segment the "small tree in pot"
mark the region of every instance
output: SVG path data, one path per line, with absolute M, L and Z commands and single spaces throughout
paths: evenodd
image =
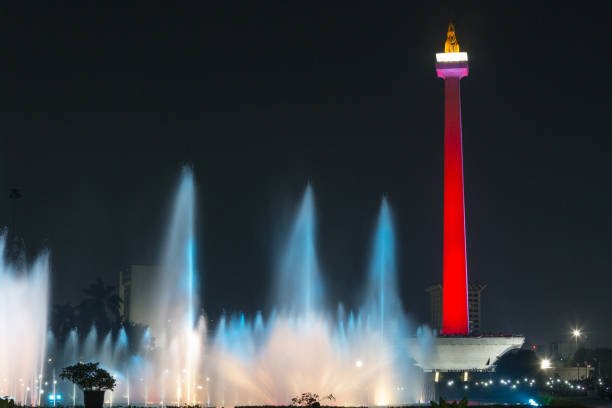
M 62 379 L 71 381 L 84 391 L 84 404 L 86 408 L 102 408 L 104 403 L 104 394 L 106 390 L 113 390 L 116 385 L 116 380 L 111 376 L 109 372 L 99 367 L 99 363 L 79 363 L 64 368 L 59 376 Z

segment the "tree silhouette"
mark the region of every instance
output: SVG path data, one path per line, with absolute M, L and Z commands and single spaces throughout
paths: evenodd
M 497 362 L 495 372 L 501 376 L 515 377 L 513 378 L 529 377 L 538 378 L 541 374 L 540 361 L 533 350 L 518 350 L 505 353 Z
M 78 325 L 77 310 L 74 306 L 67 302 L 60 304 L 54 304 L 53 307 L 51 319 L 51 325 L 53 332 L 58 339 L 63 340 L 72 329 Z
M 101 278 L 97 278 L 96 281 L 83 291 L 86 297 L 79 305 L 80 319 L 81 324 L 89 323 L 89 326 L 94 323 L 99 331 L 104 332 L 118 327 L 120 323 L 120 315 L 119 308 L 121 301 L 114 286 L 106 285 Z M 84 333 L 89 327 L 80 327 Z

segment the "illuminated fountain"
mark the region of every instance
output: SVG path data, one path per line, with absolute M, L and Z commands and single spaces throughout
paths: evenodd
M 77 360 L 98 361 L 118 378 L 118 387 L 106 396 L 108 404 L 187 405 L 205 405 L 226 406 L 257 404 L 287 404 L 291 398 L 304 392 L 314 392 L 323 395 L 334 394 L 338 405 L 380 405 L 418 402 L 421 398 L 421 376 L 406 348 L 406 339 L 410 333 L 396 288 L 395 242 L 391 212 L 384 198 L 374 231 L 368 277 L 364 285 L 362 306 L 356 311 L 346 311 L 340 306 L 336 313 L 328 309 L 322 281 L 323 274 L 317 258 L 314 194 L 310 185 L 306 188 L 281 254 L 273 285 L 274 310 L 269 316 L 239 314 L 221 317 L 215 327 L 207 328 L 204 317 L 200 316 L 195 258 L 195 190 L 191 169 L 184 169 L 178 187 L 158 273 L 150 278 L 156 281 L 155 296 L 150 306 L 149 330 L 139 339 L 128 339 L 125 329 L 115 334 L 97 332 L 94 326 L 84 337 L 73 330 L 60 345 L 49 335 L 49 353 L 54 355 L 54 367 L 61 367 Z M 70 384 L 59 382 L 53 396 L 62 394 L 64 403 L 79 404 L 81 393 Z M 48 366 L 45 375 L 53 382 L 52 373 Z M 130 350 L 128 346 L 135 343 L 137 350 Z
M 390 211 L 387 202 L 383 199 L 375 234 L 368 286 L 362 309 L 355 313 L 346 314 L 341 310 L 334 316 L 323 307 L 323 292 L 316 252 L 314 199 L 312 188 L 307 187 L 293 225 L 276 278 L 275 296 L 277 309 L 265 322 L 260 315 L 250 322 L 241 315 L 223 319 L 218 327 L 213 344 L 210 378 L 218 381 L 212 389 L 212 400 L 218 405 L 251 404 L 285 404 L 294 396 L 306 391 L 315 392 L 321 395 L 334 394 L 339 405 L 380 405 L 416 402 L 420 396 L 420 381 L 406 348 L 407 323 L 397 296 L 393 230 Z
M 2 293 L 0 297 L 0 395 L 13 395 L 17 401 L 33 405 L 40 403 L 40 392 L 45 354 L 49 278 L 49 258 L 46 252 L 38 257 L 32 265 L 28 266 L 17 267 L 0 258 L 0 289 Z M 0 254 L 5 254 L 6 232 L 0 238 Z
M 204 351 L 206 336 L 205 319 L 198 315 L 199 302 L 195 259 L 195 187 L 191 169 L 185 168 L 182 174 L 164 247 L 161 265 L 157 279 L 154 302 L 149 306 L 151 332 L 154 337 L 155 349 L 150 362 L 154 370 L 142 374 L 151 386 L 146 395 L 143 390 L 141 397 L 162 404 L 195 404 L 198 400 L 198 385 L 203 383 L 204 359 Z

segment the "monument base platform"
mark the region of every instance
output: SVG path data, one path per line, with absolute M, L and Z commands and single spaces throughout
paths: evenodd
M 415 359 L 417 365 L 425 371 L 437 371 L 441 372 L 456 371 L 493 371 L 499 357 L 511 350 L 520 348 L 523 344 L 525 339 L 523 335 L 513 335 L 503 336 L 444 336 L 432 337 L 426 340 L 417 337 L 410 339 L 410 352 Z

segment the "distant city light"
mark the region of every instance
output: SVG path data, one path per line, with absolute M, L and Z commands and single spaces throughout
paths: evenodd
M 580 329 L 578 328 L 576 328 L 572 330 L 572 334 L 575 338 L 579 338 L 581 335 L 582 334 Z

